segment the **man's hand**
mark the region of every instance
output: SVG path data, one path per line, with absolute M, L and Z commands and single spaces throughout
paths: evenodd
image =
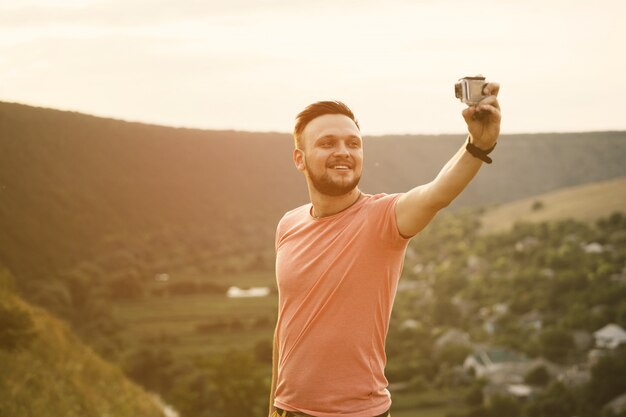
M 462 192 L 478 171 L 481 165 L 481 161 L 468 153 L 464 144 L 442 169 L 435 179 L 429 183 L 416 187 L 400 196 L 395 207 L 398 232 L 405 237 L 411 237 L 418 233 L 433 219 L 437 212 L 448 205 Z M 484 150 L 488 150 L 494 146 L 499 136 L 501 115 L 500 108 L 497 98 L 499 83 L 489 83 L 484 87 L 483 92 L 486 96 L 478 105 L 467 108 L 462 113 L 467 123 L 471 142 L 476 146 Z
M 483 89 L 483 94 L 487 96 L 475 106 L 471 106 L 465 109 L 462 114 L 467 124 L 471 143 L 484 150 L 489 149 L 494 146 L 498 138 L 500 131 L 501 114 L 500 108 L 497 98 L 500 86 L 496 83 L 488 83 Z

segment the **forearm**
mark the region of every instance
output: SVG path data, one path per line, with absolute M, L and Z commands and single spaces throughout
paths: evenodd
M 467 186 L 475 176 L 484 162 L 473 156 L 465 149 L 466 143 L 464 142 L 463 146 L 459 149 L 451 159 L 446 163 L 437 176 L 428 186 L 428 192 L 433 196 L 433 200 L 442 207 L 449 205 Z
M 449 205 L 466 187 L 476 174 L 480 168 L 482 161 L 472 155 L 466 150 L 464 144 L 444 166 L 434 180 L 427 184 L 414 188 L 400 197 L 396 205 L 396 221 L 399 233 L 405 237 L 412 237 L 421 231 L 434 217 L 441 209 Z

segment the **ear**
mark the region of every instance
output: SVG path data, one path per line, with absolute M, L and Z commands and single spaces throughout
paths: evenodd
M 293 160 L 296 167 L 299 171 L 304 172 L 306 167 L 304 152 L 303 150 L 295 148 L 293 154 Z

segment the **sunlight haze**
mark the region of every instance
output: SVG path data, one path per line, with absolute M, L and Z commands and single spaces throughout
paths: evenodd
M 124 2 L 120 0 L 0 1 L 0 101 L 11 101 L 149 123 L 199 128 L 290 132 L 295 114 L 312 101 L 338 98 L 353 108 L 365 134 L 408 133 L 462 133 L 466 128 L 460 113 L 464 107 L 454 96 L 453 85 L 459 77 L 481 73 L 502 85 L 500 100 L 503 110 L 502 133 L 607 130 L 625 130 L 626 60 L 624 53 L 626 3 L 620 0 L 601 0 L 594 2 L 539 1 L 340 1 L 177 1 L 169 0 Z

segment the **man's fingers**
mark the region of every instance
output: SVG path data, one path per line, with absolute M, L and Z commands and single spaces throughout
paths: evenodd
M 477 105 L 478 106 L 485 104 L 486 105 L 491 105 L 499 109 L 500 108 L 499 103 L 495 95 L 490 95 L 481 100 Z
M 492 105 L 487 104 L 483 104 L 481 101 L 481 104 L 476 107 L 476 111 L 478 114 L 485 113 L 491 113 L 491 114 L 500 118 L 500 109 Z
M 488 115 L 497 117 L 499 119 L 501 116 L 499 103 L 497 99 L 497 93 L 500 85 L 496 83 L 490 83 L 485 88 L 486 92 L 493 93 L 482 99 L 477 105 L 470 106 L 463 110 L 462 114 L 466 122 L 473 121 L 477 119 L 481 119 Z M 491 89 L 487 90 L 489 86 Z
M 488 83 L 488 84 L 484 86 L 483 91 L 484 94 L 488 96 L 493 95 L 493 96 L 497 96 L 499 92 L 500 86 L 498 83 Z
M 470 106 L 463 110 L 462 115 L 465 120 L 465 121 L 469 123 L 473 118 L 477 111 L 475 106 Z

